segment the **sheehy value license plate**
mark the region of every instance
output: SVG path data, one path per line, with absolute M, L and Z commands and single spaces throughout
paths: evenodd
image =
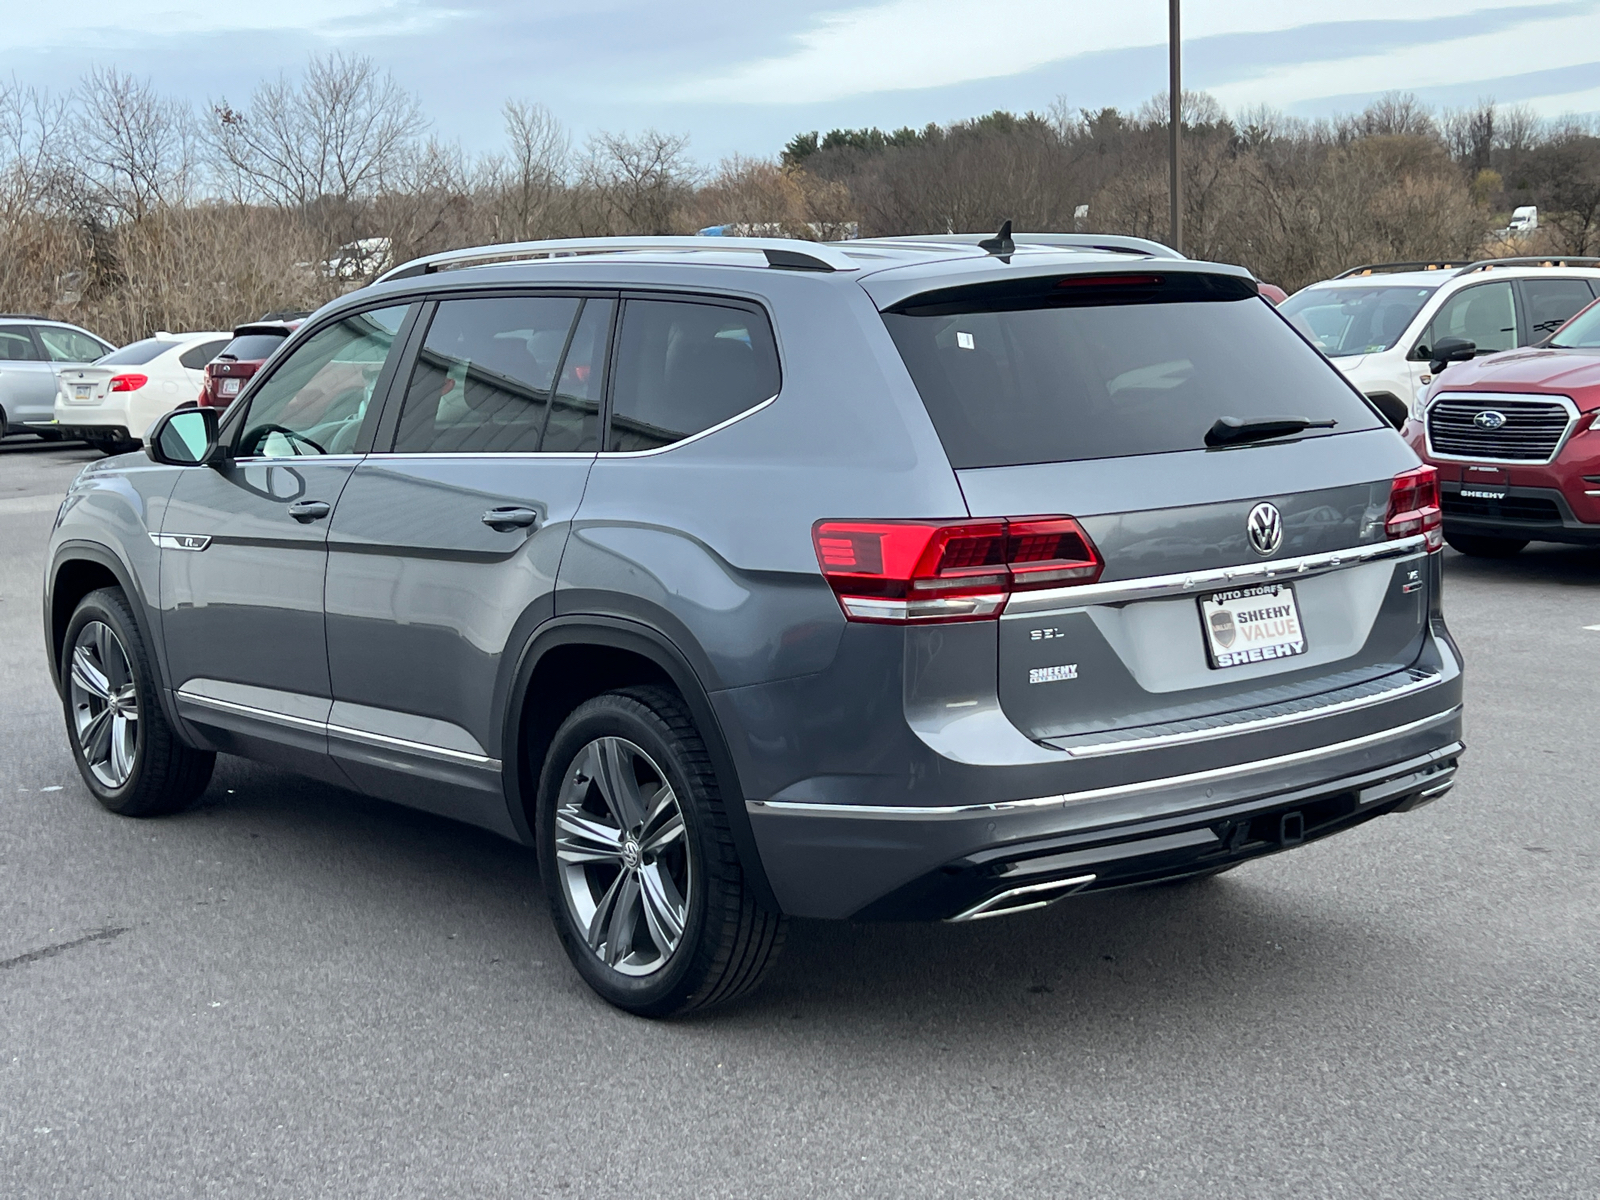
M 1211 668 L 1224 668 L 1300 655 L 1306 652 L 1306 642 L 1292 585 L 1285 583 L 1224 591 L 1199 598 L 1200 613 Z

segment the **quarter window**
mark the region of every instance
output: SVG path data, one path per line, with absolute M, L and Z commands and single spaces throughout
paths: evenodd
M 597 449 L 600 389 L 613 302 L 605 299 L 535 296 L 448 300 L 440 302 L 410 378 L 393 448 L 398 453 L 515 453 L 591 451 Z
M 348 453 L 352 451 L 374 389 L 407 309 L 402 305 L 350 314 L 315 333 L 283 360 L 251 398 L 236 450 L 238 456 L 275 458 Z
M 1440 338 L 1455 337 L 1473 341 L 1479 354 L 1514 349 L 1520 342 L 1510 281 L 1479 285 L 1464 289 L 1448 299 L 1429 324 L 1418 346 L 1432 348 Z
M 77 330 L 55 326 L 36 326 L 39 337 L 52 361 L 72 363 L 90 363 L 107 353 L 112 348 Z
M 666 446 L 720 424 L 775 395 L 779 389 L 779 366 L 772 332 L 764 315 L 751 308 L 689 301 L 627 300 L 620 335 L 607 450 L 636 451 Z

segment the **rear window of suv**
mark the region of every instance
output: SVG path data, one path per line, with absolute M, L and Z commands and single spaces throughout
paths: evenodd
M 1216 274 L 1142 274 L 1113 277 L 1046 277 L 920 294 L 885 311 L 884 318 L 954 467 L 960 469 L 1152 454 L 1205 448 L 1205 434 L 1220 416 L 1249 420 L 1287 415 L 1337 423 L 1331 433 L 1382 427 L 1379 419 L 1333 368 L 1257 295 L 1250 282 Z
M 271 355 L 284 341 L 287 335 L 267 334 L 248 334 L 234 338 L 217 357 L 228 357 L 236 361 L 252 361 L 263 360 Z

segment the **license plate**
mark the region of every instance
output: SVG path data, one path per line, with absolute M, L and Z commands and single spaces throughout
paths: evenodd
M 1199 598 L 1201 621 L 1211 667 L 1217 669 L 1296 656 L 1306 652 L 1306 642 L 1292 585 L 1284 583 L 1230 590 Z
M 228 396 L 236 395 L 240 390 L 241 380 L 234 378 L 221 380 L 220 394 Z
M 92 385 L 87 383 L 72 384 L 73 396 L 74 400 L 86 400 L 91 398 L 92 392 Z

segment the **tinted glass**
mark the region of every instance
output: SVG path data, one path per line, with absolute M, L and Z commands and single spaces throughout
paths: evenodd
M 1442 337 L 1457 337 L 1472 341 L 1480 353 L 1512 349 L 1519 344 L 1518 331 L 1511 282 L 1504 281 L 1465 288 L 1448 299 L 1429 323 L 1418 345 L 1432 347 Z
M 0 326 L 0 361 L 40 361 L 40 355 L 26 328 L 21 326 Z
M 562 366 L 549 421 L 539 448 L 547 452 L 591 452 L 598 449 L 600 404 L 615 301 L 590 299 L 585 303 L 573 336 L 571 345 Z
M 192 370 L 202 370 L 228 343 L 226 338 L 199 343 L 184 351 L 178 358 L 184 368 Z
M 1331 366 L 1278 317 L 1267 303 L 1252 295 L 1234 300 L 1084 304 L 982 311 L 890 312 L 885 318 L 954 467 L 966 468 L 1137 455 L 1203 448 L 1205 434 L 1219 417 L 1303 416 L 1317 421 L 1333 419 L 1338 433 L 1379 427 L 1378 419 Z
M 762 313 L 737 307 L 682 301 L 629 300 L 625 306 L 617 355 L 617 369 L 607 450 L 618 451 L 644 450 L 668 445 L 732 418 L 778 393 L 779 366 L 771 328 Z
M 1280 311 L 1330 358 L 1380 352 L 1393 348 L 1436 287 L 1380 286 L 1364 284 L 1309 288 L 1293 295 L 1280 306 Z
M 1527 340 L 1536 341 L 1553 332 L 1580 310 L 1590 303 L 1593 297 L 1588 283 L 1581 279 L 1526 279 L 1521 284 L 1528 325 Z
M 235 451 L 241 457 L 285 457 L 351 453 L 378 376 L 391 350 L 407 307 L 401 305 L 349 315 L 312 335 L 281 362 L 251 398 Z
M 1550 342 L 1551 347 L 1564 348 L 1600 348 L 1600 304 L 1594 304 L 1573 318 Z
M 151 338 L 132 343 L 101 357 L 97 362 L 102 365 L 144 365 L 173 347 L 175 343 L 169 340 Z
M 51 359 L 57 362 L 88 363 L 98 359 L 109 351 L 110 347 L 79 331 L 55 326 L 38 326 L 37 331 Z
M 551 390 L 584 303 L 578 298 L 542 296 L 451 300 L 440 302 L 410 378 L 393 449 L 401 453 L 525 453 L 538 451 L 551 423 Z
M 217 357 L 228 356 L 238 361 L 260 361 L 266 358 L 282 345 L 287 335 L 261 334 L 250 334 L 231 339 Z

